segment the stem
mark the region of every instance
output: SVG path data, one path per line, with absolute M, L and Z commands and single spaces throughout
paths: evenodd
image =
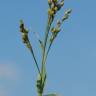
M 51 48 L 53 42 L 50 42 L 49 46 L 47 51 L 46 58 L 47 59 L 48 54 Z
M 42 94 L 40 93 L 38 93 L 38 96 L 42 96 Z
M 34 53 L 32 49 L 30 50 L 34 60 L 38 71 L 40 75 L 41 75 L 39 67 L 36 59 Z
M 30 43 L 30 41 L 28 41 L 29 43 L 29 47 L 30 45 L 29 49 L 32 55 L 37 68 L 38 72 L 40 75 L 41 76 L 40 70 L 35 56 L 34 52 Z
M 46 47 L 47 40 L 49 32 L 50 27 L 48 23 L 46 30 L 45 38 L 44 43 L 43 55 L 42 60 L 42 72 L 43 70 L 43 66 L 45 57 Z
M 51 46 L 53 42 L 51 43 L 50 44 L 47 51 L 46 56 L 45 54 L 44 65 L 46 62 L 46 60 L 49 52 L 51 48 Z M 46 73 L 45 75 L 43 83 L 43 86 L 45 86 L 46 78 Z
M 44 43 L 44 47 L 42 57 L 42 61 L 41 74 L 42 86 L 44 89 L 44 85 L 46 84 L 44 84 L 46 80 L 46 76 L 45 69 L 46 71 L 45 67 L 45 63 L 46 53 L 46 46 L 48 38 L 50 27 L 52 22 L 52 18 L 50 17 L 49 16 L 46 29 Z

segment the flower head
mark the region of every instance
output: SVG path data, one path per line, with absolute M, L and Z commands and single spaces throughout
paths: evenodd
M 27 43 L 28 41 L 28 28 L 27 30 L 24 26 L 24 24 L 22 20 L 20 20 L 20 31 L 22 34 L 22 39 L 23 43 Z

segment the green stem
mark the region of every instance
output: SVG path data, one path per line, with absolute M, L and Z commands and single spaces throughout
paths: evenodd
M 49 33 L 51 24 L 52 22 L 52 17 L 51 19 L 49 16 L 47 25 L 46 29 L 44 43 L 44 47 L 42 57 L 42 62 L 41 73 L 42 87 L 44 88 L 45 83 L 44 85 L 45 80 L 46 82 L 46 77 L 45 79 L 46 75 L 45 63 L 46 51 L 46 47 Z
M 48 54 L 51 48 L 53 42 L 50 42 L 49 46 L 47 51 L 46 58 L 47 59 Z
M 46 56 L 45 54 L 44 65 L 46 62 L 46 60 L 49 52 L 51 48 L 52 43 L 50 43 L 50 44 L 47 51 Z M 45 86 L 46 78 L 46 73 L 45 75 L 43 83 L 43 86 Z
M 42 94 L 40 93 L 38 93 L 38 96 L 42 96 Z
M 30 41 L 28 41 L 29 43 L 29 47 L 30 45 L 29 49 L 32 55 L 37 68 L 38 72 L 40 75 L 41 76 L 40 70 L 35 56 L 33 49 L 30 43 Z

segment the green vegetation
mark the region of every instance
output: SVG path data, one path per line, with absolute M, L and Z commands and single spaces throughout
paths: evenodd
M 48 54 L 54 41 L 59 33 L 60 31 L 61 33 L 61 26 L 65 20 L 67 20 L 72 10 L 70 9 L 69 9 L 64 12 L 64 16 L 60 19 L 56 21 L 56 27 L 54 24 L 54 27 L 52 23 L 55 22 L 54 18 L 55 18 L 57 13 L 57 16 L 60 9 L 61 11 L 61 7 L 62 8 L 64 4 L 64 0 L 60 1 L 60 2 L 57 0 L 48 0 L 49 9 L 48 10 L 48 17 L 46 29 L 45 33 L 45 37 L 44 40 L 40 40 L 40 38 L 38 38 L 38 34 L 36 32 L 35 35 L 36 35 L 42 51 L 42 58 L 41 67 L 40 69 L 34 52 L 33 47 L 33 46 L 30 41 L 28 35 L 29 32 L 27 28 L 25 28 L 25 24 L 24 24 L 23 20 L 20 20 L 20 31 L 22 34 L 22 38 L 23 42 L 30 51 L 32 55 L 35 62 L 35 63 L 39 76 L 36 82 L 37 92 L 38 92 L 38 96 L 56 96 L 58 95 L 54 94 L 43 95 L 45 85 L 47 77 L 46 70 L 46 62 Z M 51 35 L 48 34 L 51 33 Z

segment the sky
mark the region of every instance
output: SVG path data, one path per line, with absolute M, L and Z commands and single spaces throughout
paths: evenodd
M 45 89 L 44 94 L 51 93 L 57 93 L 61 95 L 62 96 L 96 96 L 96 9 L 96 0 L 65 0 L 65 4 L 64 6 L 58 15 L 56 19 L 60 18 L 64 15 L 64 11 L 67 9 L 71 8 L 72 9 L 72 13 L 69 19 L 63 24 L 62 29 L 65 31 L 60 32 L 60 33 L 56 39 L 49 54 L 47 62 L 47 80 Z M 36 91 L 36 86 L 35 88 L 37 76 L 38 74 L 31 55 L 27 48 L 23 44 L 21 39 L 21 35 L 19 31 L 19 23 L 20 19 L 23 19 L 25 23 L 26 27 L 30 29 L 30 33 L 29 33 L 31 41 L 37 57 L 40 63 L 41 56 L 40 53 L 41 51 L 39 47 L 38 43 L 33 33 L 31 32 L 38 32 L 39 35 L 42 40 L 44 37 L 44 33 L 47 20 L 47 13 L 48 7 L 47 0 L 7 0 L 0 0 L 0 96 L 37 96 Z

